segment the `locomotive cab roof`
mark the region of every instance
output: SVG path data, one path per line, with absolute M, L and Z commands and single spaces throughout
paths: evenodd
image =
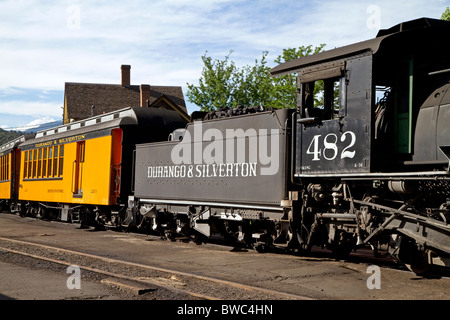
M 340 60 L 344 60 L 348 57 L 366 53 L 381 56 L 383 60 L 388 60 L 394 52 L 405 52 L 413 50 L 429 50 L 430 47 L 442 44 L 442 40 L 450 33 L 450 22 L 441 20 L 426 18 L 421 18 L 414 20 L 400 23 L 390 28 L 380 30 L 375 38 L 311 55 L 289 61 L 274 67 L 271 71 L 271 76 L 278 76 L 295 72 L 318 64 L 330 62 L 336 65 L 335 61 Z M 417 46 L 420 40 L 421 46 Z

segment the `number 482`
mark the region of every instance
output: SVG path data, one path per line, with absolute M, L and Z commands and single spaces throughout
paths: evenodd
M 339 154 L 339 150 L 337 145 L 338 139 L 337 135 L 333 133 L 329 133 L 324 137 L 322 143 L 322 147 L 320 144 L 322 135 L 315 135 L 311 141 L 308 148 L 306 152 L 308 154 L 313 155 L 312 161 L 320 161 L 321 156 L 325 159 L 330 161 L 335 159 Z M 353 150 L 348 150 L 353 147 L 356 142 L 356 136 L 354 132 L 350 131 L 345 131 L 342 135 L 340 139 L 341 142 L 347 142 L 346 146 L 342 150 L 340 153 L 340 159 L 350 158 L 354 158 L 356 152 Z

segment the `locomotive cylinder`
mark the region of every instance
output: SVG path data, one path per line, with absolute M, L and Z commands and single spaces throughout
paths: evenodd
M 413 182 L 409 181 L 389 181 L 388 183 L 388 187 L 391 192 L 399 194 L 409 194 L 413 193 L 415 189 L 415 185 Z

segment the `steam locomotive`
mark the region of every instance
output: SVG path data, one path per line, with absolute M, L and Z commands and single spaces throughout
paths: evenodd
M 33 137 L 23 137 L 1 147 L 0 203 L 12 211 L 35 216 L 52 216 L 65 221 L 78 221 L 84 224 L 144 229 L 156 232 L 169 239 L 185 238 L 200 242 L 218 240 L 235 245 L 250 246 L 262 251 L 274 247 L 306 254 L 314 246 L 324 246 L 341 258 L 360 247 L 371 247 L 376 255 L 389 254 L 416 273 L 424 273 L 431 265 L 450 266 L 450 60 L 441 43 L 450 33 L 450 22 L 421 18 L 380 30 L 376 38 L 283 63 L 271 70 L 272 76 L 297 73 L 297 108 L 272 110 L 261 108 L 242 108 L 211 113 L 194 112 L 188 124 L 173 111 L 148 108 L 129 108 L 38 133 Z M 314 89 L 318 81 L 323 89 L 319 104 Z

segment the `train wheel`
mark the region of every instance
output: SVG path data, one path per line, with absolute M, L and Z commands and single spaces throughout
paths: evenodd
M 37 217 L 39 219 L 44 219 L 45 217 L 46 211 L 44 207 L 40 206 L 37 210 L 36 218 Z
M 338 230 L 336 233 L 335 239 L 329 244 L 329 247 L 334 255 L 339 259 L 345 259 L 351 252 L 354 246 L 353 241 L 346 232 L 342 230 Z
M 267 246 L 263 244 L 259 243 L 254 243 L 252 246 L 254 250 L 258 252 L 259 253 L 266 253 L 268 250 Z
M 38 208 L 35 207 L 31 205 L 29 206 L 28 206 L 27 210 L 26 215 L 34 218 L 37 218 L 38 214 Z
M 421 276 L 427 274 L 431 266 L 428 262 L 426 253 L 422 251 L 418 250 L 413 250 L 409 252 L 410 256 L 408 257 L 403 261 L 401 260 L 409 270 L 415 273 L 416 275 Z
M 339 244 L 339 245 L 334 244 L 333 246 L 332 244 L 332 252 L 337 259 L 344 259 L 348 257 L 352 250 L 352 248 L 347 246 L 348 245 L 343 245 Z
M 403 264 L 411 271 L 420 276 L 426 274 L 429 270 L 431 266 L 428 261 L 427 255 L 428 251 L 417 245 L 417 243 L 412 239 L 402 235 L 395 235 L 391 243 L 391 247 L 390 252 L 392 257 L 399 262 Z
M 95 217 L 91 211 L 86 207 L 83 207 L 79 209 L 79 217 L 78 219 L 80 224 L 80 228 L 82 229 L 86 229 L 90 227 L 90 226 L 94 226 Z
M 300 243 L 297 238 L 296 232 L 294 231 L 291 223 L 290 222 L 287 232 L 287 250 L 288 252 L 292 252 L 300 248 Z
M 431 267 L 432 266 L 425 261 L 420 264 L 417 264 L 417 263 L 413 265 L 409 264 L 405 264 L 405 265 L 408 269 L 416 274 L 416 275 L 421 276 L 427 274 Z
M 202 245 L 202 244 L 207 242 L 207 240 L 203 235 L 196 233 L 194 233 L 190 235 L 191 240 L 197 245 Z

